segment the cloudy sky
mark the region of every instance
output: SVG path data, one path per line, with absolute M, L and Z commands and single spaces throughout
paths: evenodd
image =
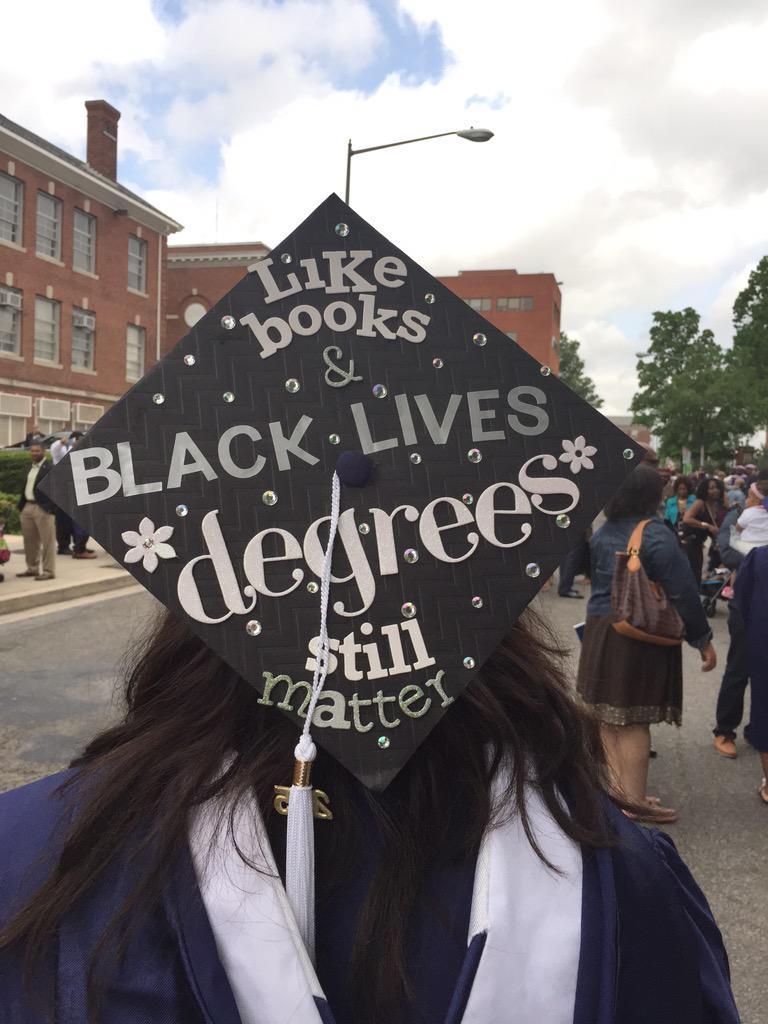
M 120 109 L 120 179 L 187 226 L 177 241 L 281 240 L 329 191 L 343 191 L 346 139 L 359 147 L 473 125 L 493 129 L 495 140 L 481 146 L 450 138 L 354 159 L 351 204 L 435 274 L 482 267 L 515 267 L 522 272 L 553 271 L 564 283 L 563 328 L 578 339 L 609 412 L 624 413 L 634 389 L 635 353 L 644 348 L 652 310 L 695 306 L 722 342 L 729 342 L 731 302 L 759 257 L 768 252 L 768 6 L 758 0 L 539 0 L 282 0 L 38 0 L 14 7 L 14 33 L 25 45 L 5 47 L 0 74 L 3 113 L 79 155 L 84 155 L 84 99 L 105 97 Z

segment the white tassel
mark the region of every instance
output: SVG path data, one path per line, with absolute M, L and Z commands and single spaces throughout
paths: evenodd
M 311 767 L 317 753 L 310 731 L 316 705 L 327 676 L 330 650 L 327 626 L 327 613 L 331 576 L 332 553 L 338 526 L 340 499 L 340 484 L 338 476 L 335 472 L 332 481 L 332 495 L 329 538 L 322 568 L 320 588 L 320 629 L 312 691 L 303 731 L 295 750 L 294 777 L 289 796 L 287 823 L 286 858 L 286 891 L 298 929 L 310 958 L 314 963 L 315 934 L 314 796 L 310 781 Z
M 316 748 L 311 739 L 303 735 L 295 750 L 296 761 L 288 805 L 286 855 L 286 892 L 293 911 L 297 926 L 310 959 L 314 962 L 315 916 L 315 894 L 313 788 L 309 783 L 311 765 L 316 756 Z

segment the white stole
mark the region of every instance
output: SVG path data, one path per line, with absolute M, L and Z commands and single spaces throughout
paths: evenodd
M 573 1024 L 581 932 L 582 862 L 580 847 L 565 836 L 554 821 L 534 787 L 527 787 L 526 797 L 531 826 L 544 855 L 562 871 L 559 875 L 549 870 L 531 848 L 517 817 L 487 833 L 478 854 L 468 940 L 483 933 L 487 937 L 461 1024 L 478 1024 L 511 1019 L 539 1024 Z M 243 862 L 228 833 L 228 811 L 212 801 L 199 807 L 190 825 L 190 845 L 197 879 L 220 957 L 244 1024 L 322 1024 L 314 999 L 325 997 L 299 936 L 255 800 L 242 803 L 233 823 L 238 847 L 261 871 Z

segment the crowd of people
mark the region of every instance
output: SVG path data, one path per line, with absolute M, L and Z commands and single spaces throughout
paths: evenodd
M 52 443 L 48 460 L 39 429 L 35 427 L 27 436 L 25 447 L 32 459 L 18 504 L 26 567 L 15 575 L 20 578 L 26 577 L 42 582 L 56 578 L 56 556 L 70 556 L 77 560 L 97 558 L 96 552 L 86 546 L 90 535 L 63 510 L 56 506 L 39 486 L 51 468 L 65 458 L 83 434 L 76 430 Z M 5 523 L 0 520 L 0 539 L 3 535 Z M 2 549 L 10 553 L 6 542 Z M 0 583 L 5 577 L 0 573 Z
M 690 477 L 669 469 L 659 469 L 655 453 L 650 450 L 644 464 L 633 473 L 604 509 L 605 523 L 580 544 L 572 560 L 584 566 L 587 542 L 590 556 L 584 575 L 592 581 L 577 681 L 578 692 L 599 720 L 604 747 L 617 786 L 639 810 L 639 820 L 655 823 L 674 822 L 679 812 L 647 792 L 651 724 L 666 722 L 681 725 L 683 687 L 681 645 L 683 639 L 700 652 L 703 672 L 717 667 L 703 592 L 714 581 L 716 594 L 727 600 L 730 642 L 715 711 L 714 744 L 716 752 L 729 760 L 737 757 L 736 736 L 744 714 L 745 692 L 751 682 L 751 715 L 743 736 L 761 753 L 763 776 L 758 792 L 763 803 L 768 805 L 768 621 L 766 614 L 768 582 L 768 471 L 738 465 L 731 474 L 699 472 Z M 655 603 L 647 631 L 622 629 L 618 607 L 621 558 L 633 559 L 647 581 L 646 602 Z M 568 559 L 561 567 L 560 596 L 575 597 Z M 679 635 L 665 635 L 652 627 L 666 615 L 679 623 Z

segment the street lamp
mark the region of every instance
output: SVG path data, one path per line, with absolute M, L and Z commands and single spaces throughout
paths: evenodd
M 360 154 L 428 140 L 443 137 L 455 135 L 463 139 L 475 142 L 485 142 L 493 138 L 493 132 L 485 129 L 471 127 L 468 129 L 446 132 L 396 142 L 353 150 L 351 139 L 348 141 L 346 175 L 345 202 L 349 204 L 350 190 L 351 160 L 352 156 Z

